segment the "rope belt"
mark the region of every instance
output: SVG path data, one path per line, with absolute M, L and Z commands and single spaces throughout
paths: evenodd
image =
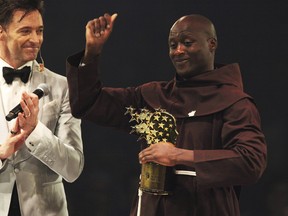
M 175 174 L 178 175 L 185 175 L 192 176 L 196 176 L 196 172 L 195 171 L 181 170 L 175 170 Z

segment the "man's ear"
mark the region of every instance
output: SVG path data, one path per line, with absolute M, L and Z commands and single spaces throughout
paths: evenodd
M 209 41 L 209 47 L 210 51 L 216 52 L 215 51 L 217 48 L 218 42 L 217 44 L 217 39 L 213 37 L 208 39 Z
M 4 30 L 4 29 L 2 25 L 0 25 L 0 41 L 2 39 L 5 31 Z

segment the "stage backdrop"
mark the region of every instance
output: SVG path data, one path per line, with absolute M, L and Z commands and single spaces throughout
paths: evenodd
M 63 0 L 46 0 L 44 44 L 42 50 L 45 66 L 60 74 L 65 75 L 65 61 L 67 56 L 84 49 L 85 39 L 85 26 L 88 20 L 98 17 L 106 12 L 119 14 L 112 34 L 104 49 L 102 56 L 102 77 L 105 85 L 119 87 L 134 86 L 152 80 L 169 80 L 175 72 L 168 56 L 168 48 L 167 41 L 169 30 L 174 21 L 184 15 L 195 13 L 205 15 L 213 21 L 217 29 L 219 45 L 216 55 L 217 62 L 224 63 L 239 62 L 242 71 L 245 91 L 254 97 L 262 117 L 263 129 L 266 135 L 268 146 L 268 167 L 262 179 L 255 185 L 250 185 L 243 188 L 241 199 L 242 216 L 283 216 L 275 211 L 288 206 L 288 187 L 287 168 L 288 164 L 287 127 L 287 67 L 287 37 L 288 16 L 286 1 L 272 1 L 176 0 L 108 0 L 104 1 L 96 0 L 83 0 L 79 1 Z M 90 122 L 83 121 L 82 128 L 85 156 L 85 168 L 79 179 L 72 184 L 65 183 L 71 216 L 128 216 L 132 198 L 136 193 L 140 171 L 140 167 L 137 156 L 140 148 L 136 142 L 136 138 L 113 129 L 100 127 Z

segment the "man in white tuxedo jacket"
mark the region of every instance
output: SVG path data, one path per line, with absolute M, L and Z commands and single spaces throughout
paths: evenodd
M 42 18 L 43 2 L 39 0 L 0 0 L 0 145 L 4 143 L 9 133 L 17 134 L 13 126 L 18 119 L 31 123 L 31 128 L 23 143 L 14 154 L 6 158 L 0 156 L 0 216 L 17 215 L 10 204 L 13 190 L 18 194 L 19 211 L 22 216 L 64 216 L 68 215 L 67 204 L 64 188 L 62 181 L 63 177 L 68 183 L 76 180 L 82 172 L 84 163 L 83 149 L 81 135 L 80 121 L 72 117 L 70 110 L 68 90 L 66 78 L 49 70 L 42 65 L 37 63 L 36 59 L 43 41 L 43 22 Z M 22 92 L 32 92 L 42 83 L 46 84 L 48 94 L 39 99 L 37 103 L 28 105 L 17 117 L 8 122 L 5 117 L 21 100 Z M 25 126 L 20 124 L 18 129 L 23 131 Z M 17 70 L 25 68 L 25 73 Z M 16 73 L 16 79 L 11 75 Z M 29 120 L 33 117 L 35 121 Z

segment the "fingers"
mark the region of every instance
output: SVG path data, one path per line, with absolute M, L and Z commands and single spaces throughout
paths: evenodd
M 144 163 L 152 161 L 153 157 L 152 152 L 152 145 L 149 146 L 149 147 L 143 150 L 139 153 L 139 161 L 141 164 L 145 164 Z
M 175 165 L 175 161 L 174 157 L 176 148 L 172 143 L 166 142 L 161 142 L 159 143 L 151 144 L 149 147 L 143 150 L 139 153 L 139 162 L 142 164 L 149 162 L 152 162 L 160 164 L 166 166 L 173 166 Z
M 38 112 L 38 107 L 39 101 L 38 96 L 32 93 L 28 94 L 27 92 L 23 92 L 21 101 L 20 102 L 21 108 L 22 106 L 23 113 L 25 118 L 32 116 L 30 115 L 35 115 L 36 112 Z
M 38 96 L 33 93 L 31 93 L 23 92 L 21 101 L 20 102 L 21 107 L 23 111 L 18 114 L 19 123 L 19 127 L 28 137 L 30 134 L 35 128 L 38 122 L 39 102 Z
M 18 134 L 20 130 L 19 125 L 19 120 L 17 117 L 16 120 L 12 127 L 10 131 L 10 135 L 8 136 L 12 137 Z
M 9 137 L 0 145 L 0 148 L 1 158 L 4 159 L 9 157 L 14 153 L 24 144 L 25 140 L 25 134 L 19 132 L 21 131 L 19 129 L 16 135 L 12 135 L 11 132 Z M 14 125 L 12 129 L 16 130 L 17 126 Z
M 113 14 L 111 17 L 108 13 L 105 13 L 104 15 L 89 21 L 86 26 L 86 31 L 85 35 L 86 37 L 86 41 L 84 57 L 82 63 L 86 64 L 94 60 L 96 56 L 100 54 L 105 43 L 111 34 L 114 23 L 117 16 L 117 14 Z
M 111 16 L 110 15 L 106 13 L 107 14 L 104 14 L 105 19 L 106 17 L 107 23 L 107 28 L 113 28 L 114 22 L 116 19 L 118 15 L 119 14 L 115 13 Z
M 92 34 L 96 37 L 100 37 L 105 34 L 107 30 L 111 30 L 113 28 L 114 22 L 117 16 L 117 14 L 116 13 L 111 16 L 107 13 L 105 13 L 104 16 L 101 16 L 92 20 L 87 23 L 86 27 L 89 31 L 91 35 Z
M 20 114 L 19 112 L 20 115 L 19 116 L 26 118 L 26 117 L 30 117 L 31 115 L 31 113 L 28 107 L 24 101 L 25 100 L 21 100 L 20 102 L 21 108 L 22 106 L 23 113 Z
M 26 137 L 27 136 L 23 133 L 19 133 L 21 134 L 18 134 L 14 137 L 12 137 L 13 140 L 12 141 L 14 145 L 14 152 L 15 152 L 24 144 Z
M 10 145 L 14 145 L 15 152 L 17 149 L 18 151 L 19 146 L 21 146 L 25 140 L 25 136 L 24 133 L 18 133 L 18 134 L 10 138 L 8 142 L 9 142 Z
M 139 159 L 140 164 L 144 164 L 148 162 L 155 162 L 155 160 L 153 156 L 154 155 L 148 155 L 144 156 L 144 154 L 141 158 L 140 156 Z

